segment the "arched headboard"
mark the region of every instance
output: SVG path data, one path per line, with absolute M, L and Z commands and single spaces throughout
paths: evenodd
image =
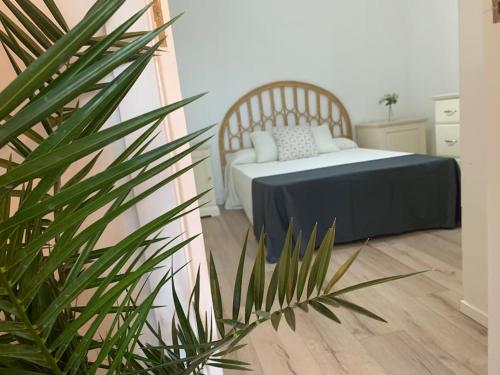
M 253 131 L 269 129 L 275 126 L 302 125 L 302 124 L 317 125 L 327 124 L 335 137 L 343 137 L 352 138 L 352 129 L 350 117 L 343 103 L 332 93 L 320 87 L 307 83 L 295 81 L 278 81 L 261 86 L 251 91 L 239 99 L 229 110 L 224 117 L 219 130 L 219 147 L 222 170 L 224 171 L 228 155 L 242 149 L 251 147 L 250 135 Z

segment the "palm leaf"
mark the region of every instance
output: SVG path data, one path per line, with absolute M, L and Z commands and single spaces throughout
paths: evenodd
M 301 297 L 308 278 L 310 266 L 311 265 L 316 244 L 317 228 L 317 223 L 313 229 L 308 241 L 302 263 L 300 267 L 300 270 L 298 278 L 297 293 L 297 298 L 300 302 Z
M 364 315 L 372 319 L 387 323 L 387 321 L 376 314 L 358 305 L 348 301 L 338 298 L 332 297 L 332 300 L 336 302 L 339 305 L 358 314 Z
M 6 5 L 16 18 L 32 36 L 42 47 L 46 49 L 51 46 L 51 42 L 33 22 L 10 0 L 3 0 L 4 4 Z
M 320 302 L 314 300 L 310 300 L 312 301 L 309 301 L 309 305 L 315 310 L 324 316 L 340 324 L 341 322 L 339 318 L 329 309 L 323 304 Z
M 53 0 L 44 0 L 45 4 L 56 21 L 63 30 L 63 31 L 68 32 L 69 28 L 65 20 L 57 6 Z
M 52 41 L 56 41 L 63 36 L 62 32 L 42 11 L 31 2 L 27 0 L 15 0 L 19 5 L 30 17 L 37 25 Z
M 260 310 L 263 302 L 264 297 L 265 279 L 265 240 L 263 231 L 262 230 L 259 240 L 257 255 L 255 261 L 253 271 L 254 280 L 253 289 L 255 311 Z
M 244 266 L 246 251 L 248 243 L 248 239 L 250 228 L 246 234 L 245 238 L 240 257 L 239 263 L 235 280 L 235 285 L 234 290 L 233 297 L 232 320 L 238 320 L 239 313 L 241 304 L 242 282 L 243 276 Z
M 349 269 L 362 250 L 362 248 L 361 248 L 351 255 L 345 262 L 337 271 L 330 280 L 325 289 L 326 294 L 327 292 L 328 294 L 335 285 L 344 275 Z
M 288 287 L 288 277 L 290 270 L 290 260 L 292 251 L 293 243 L 293 221 L 290 221 L 289 227 L 287 232 L 282 251 L 278 265 L 278 293 L 279 303 L 282 307 L 285 298 Z
M 97 6 L 98 8 L 93 17 L 84 18 L 78 25 L 61 38 L 39 58 L 32 64 L 15 80 L 5 89 L 0 94 L 0 119 L 5 117 L 35 91 L 48 79 L 57 71 L 60 66 L 76 53 L 89 38 L 102 27 L 105 22 L 114 14 L 119 7 L 123 4 L 124 0 L 111 0 L 104 2 L 99 2 Z M 6 144 L 8 138 L 5 125 L 0 132 L 0 147 Z
M 381 278 L 365 282 L 359 284 L 344 288 L 330 294 L 332 296 L 337 296 L 345 294 L 352 292 L 356 290 L 362 289 L 381 284 L 394 281 L 401 279 L 406 278 L 424 273 L 429 271 L 425 270 L 427 271 L 422 271 L 410 273 L 409 274 L 393 276 L 389 277 Z
M 222 300 L 219 282 L 215 263 L 212 255 L 210 255 L 209 265 L 211 285 L 212 300 L 214 304 L 214 308 L 215 318 L 217 322 L 217 326 L 220 334 L 224 335 L 225 330 L 224 325 L 221 321 L 223 318 L 223 311 Z

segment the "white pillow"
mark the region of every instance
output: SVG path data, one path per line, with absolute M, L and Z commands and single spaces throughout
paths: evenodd
M 228 155 L 228 162 L 233 165 L 246 164 L 255 163 L 257 160 L 256 154 L 254 149 L 253 148 L 249 148 L 247 149 L 243 149 L 236 152 Z
M 314 139 L 317 149 L 320 154 L 324 153 L 328 153 L 340 151 L 340 149 L 337 145 L 333 138 L 328 125 L 322 125 L 320 126 L 312 126 L 310 129 Z
M 274 161 L 278 160 L 278 151 L 276 143 L 272 135 L 269 131 L 257 131 L 250 134 L 251 141 L 254 146 L 256 157 L 256 161 L 259 163 Z
M 338 137 L 340 138 L 334 138 L 335 141 L 339 149 L 344 150 L 358 148 L 358 146 L 355 142 L 350 139 L 342 137 Z
M 278 159 L 281 161 L 292 160 L 310 157 L 318 155 L 318 150 L 309 126 L 305 125 L 299 126 L 289 125 L 291 126 L 278 127 L 273 129 L 273 135 L 275 139 L 278 150 Z

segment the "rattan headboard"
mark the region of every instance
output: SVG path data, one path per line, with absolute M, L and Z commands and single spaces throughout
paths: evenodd
M 227 112 L 221 124 L 219 131 L 219 147 L 222 169 L 224 171 L 228 155 L 242 149 L 251 147 L 250 133 L 257 130 L 269 129 L 275 126 L 283 126 L 303 124 L 318 125 L 327 124 L 335 137 L 343 137 L 352 138 L 351 120 L 345 107 L 339 99 L 332 93 L 320 87 L 307 83 L 295 81 L 278 81 L 256 88 L 239 99 Z

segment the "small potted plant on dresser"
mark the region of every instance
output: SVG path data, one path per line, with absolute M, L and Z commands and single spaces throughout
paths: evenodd
M 393 111 L 393 105 L 396 105 L 400 96 L 396 93 L 391 93 L 393 94 L 387 94 L 382 97 L 379 101 L 379 104 L 385 104 L 388 108 L 388 121 L 392 121 L 394 116 Z

